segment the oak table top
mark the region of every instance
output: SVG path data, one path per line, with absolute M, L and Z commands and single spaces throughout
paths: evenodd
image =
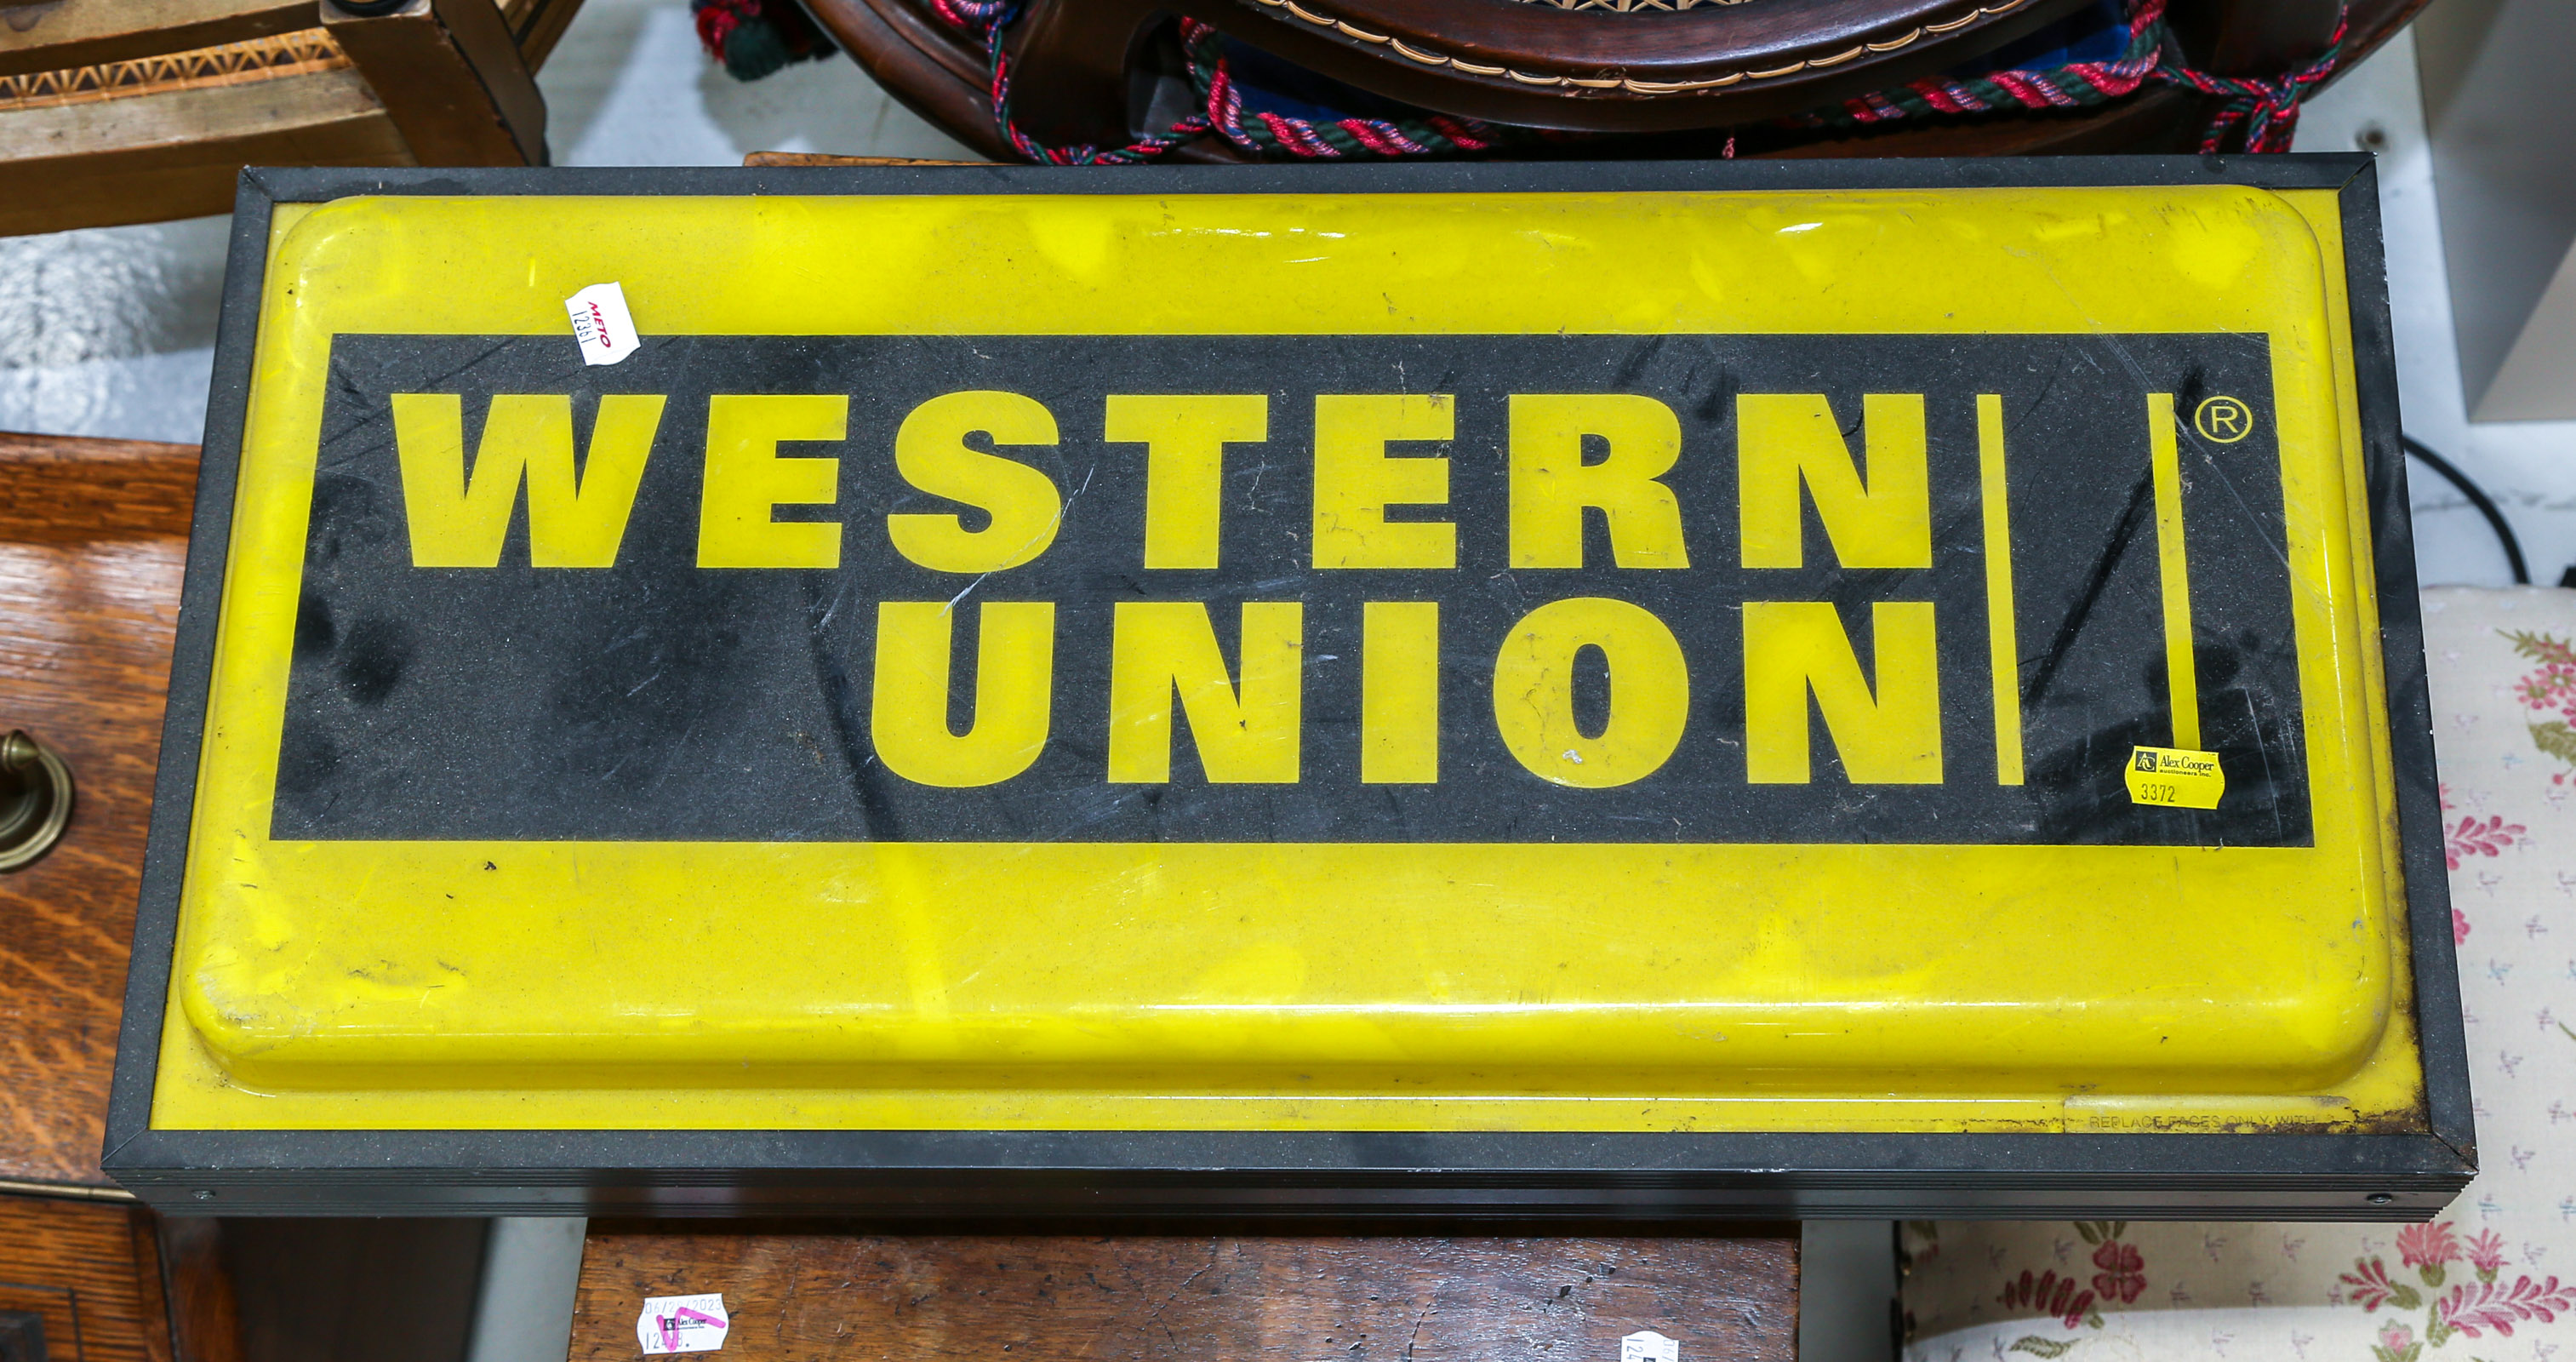
M 146 835 L 197 466 L 195 446 L 0 434 L 0 730 L 25 729 L 61 755 L 72 769 L 76 791 L 71 821 L 60 844 L 32 866 L 0 877 L 0 1187 L 31 1184 L 54 1192 L 111 1191 L 99 1161 Z
M 638 1357 L 637 1320 L 647 1297 L 721 1292 L 731 1321 L 723 1355 L 789 1362 L 888 1358 L 905 1362 L 1106 1359 L 1465 1362 L 1620 1362 L 1623 1337 L 1648 1330 L 1677 1341 L 1684 1362 L 1786 1362 L 1795 1355 L 1798 1241 L 1794 1227 L 1754 1226 L 1733 1237 L 1477 1237 L 1150 1235 L 884 1235 L 793 1225 L 594 1221 L 583 1258 L 571 1359 Z

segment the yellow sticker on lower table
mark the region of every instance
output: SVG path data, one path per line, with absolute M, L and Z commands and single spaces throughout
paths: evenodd
M 2140 746 L 2135 748 L 2126 775 L 2126 785 L 2134 803 L 2196 809 L 2216 809 L 2225 789 L 2225 776 L 2217 754 L 2210 752 Z

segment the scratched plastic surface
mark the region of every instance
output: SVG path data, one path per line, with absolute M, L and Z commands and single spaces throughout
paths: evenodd
M 2419 1103 L 2333 196 L 2241 188 L 1625 196 L 358 200 L 279 212 L 224 597 L 156 1124 L 190 1128 L 2228 1129 L 2411 1127 Z M 1659 337 L 1726 337 L 1713 371 L 1669 377 L 1688 563 L 1590 564 L 1595 603 L 1660 570 L 1689 698 L 1612 684 L 1607 720 L 1564 678 L 1586 646 L 1615 672 L 1672 670 L 1618 602 L 1433 647 L 1440 691 L 1436 775 L 1358 691 L 1335 709 L 1326 655 L 1343 611 L 1400 676 L 1402 615 L 1371 602 L 1434 601 L 1469 623 L 1477 582 L 1539 574 L 1507 558 L 1509 394 L 1622 392 L 1663 381 L 1643 358 Z M 409 620 L 423 549 L 388 404 L 400 392 L 465 392 L 465 448 L 490 394 L 651 392 L 664 415 L 638 525 L 606 570 L 533 566 L 524 523 L 496 575 L 436 568 L 480 594 Z M 618 575 L 668 558 L 654 582 L 689 583 L 718 535 L 716 393 L 833 399 L 778 409 L 795 455 L 837 454 L 842 490 L 784 493 L 744 553 L 788 521 L 845 524 L 836 561 L 724 579 L 747 652 L 574 783 L 548 762 L 566 733 L 613 734 L 639 712 L 584 711 L 579 725 L 527 697 L 616 643 L 508 613 L 571 591 L 584 614 L 641 609 Z M 840 601 L 889 639 L 885 600 L 1053 601 L 1055 724 L 1023 773 L 887 759 L 873 771 L 865 687 L 874 651 L 760 650 Z M 886 518 L 948 509 L 906 499 L 869 357 L 907 383 L 1009 389 L 1012 363 L 1056 425 L 1050 542 L 1017 563 L 887 584 L 920 556 Z M 1265 552 L 1315 554 L 1286 585 L 1073 568 L 1133 558 L 1145 511 L 1143 444 L 1102 444 L 1105 394 L 1271 392 L 1266 460 L 1295 466 Z M 1901 456 L 1907 410 L 1929 411 L 1930 537 L 1806 520 L 1804 558 L 1767 567 L 1733 439 L 1749 392 L 1831 393 L 1828 417 L 1875 480 Z M 1990 440 L 1980 393 L 2041 392 L 2031 345 L 2080 356 L 2122 394 L 2078 453 L 2109 468 L 2102 534 L 2075 550 L 1992 555 L 2091 504 L 1982 464 L 2044 398 L 1998 406 Z M 2076 598 L 2086 573 L 2116 560 L 2141 661 L 2102 672 L 2157 703 L 2101 719 L 2082 771 L 2009 712 L 2070 635 L 2031 603 Z M 1405 512 L 1326 524 L 1318 393 L 1440 393 L 1454 381 L 1454 439 L 1400 426 L 1429 408 L 1380 404 L 1398 452 L 1448 460 Z M 1839 601 L 1897 726 L 1898 691 L 1916 685 L 1939 712 L 1870 744 L 1869 692 L 1790 677 L 1801 725 L 1811 681 L 1823 720 L 1791 770 L 1763 753 L 1767 672 L 1730 650 L 1787 648 L 1834 620 L 1796 602 Z M 1210 601 L 1237 737 L 1119 705 L 1104 659 L 1169 622 L 1116 600 Z M 2158 823 L 2128 805 L 2127 741 L 2300 766 L 2272 773 L 2264 823 Z M 2262 477 L 2204 477 L 2226 439 L 2192 432 L 2191 344 L 2261 364 Z M 573 356 L 562 300 L 619 280 L 648 346 L 715 341 L 586 373 Z M 2272 499 L 2231 561 L 2223 526 L 2186 562 L 2202 621 L 2159 576 L 2160 512 L 2186 524 L 2228 488 Z M 1615 338 L 1599 367 L 1503 372 L 1546 337 Z M 1307 602 L 1282 680 L 1248 660 L 1266 630 L 1295 632 L 1237 601 Z M 2258 648 L 2223 624 L 2230 581 L 2279 580 Z M 2276 668 L 2265 719 L 2231 730 L 2223 704 L 2262 689 L 2205 655 L 2243 643 L 2245 675 Z M 1501 679 L 1556 676 L 1556 710 L 1515 720 Z M 2158 668 L 2197 671 L 2187 733 Z M 1159 739 L 1177 771 L 1117 765 Z M 987 690 L 1050 678 L 988 664 Z M 1449 568 L 1421 522 L 1455 521 Z

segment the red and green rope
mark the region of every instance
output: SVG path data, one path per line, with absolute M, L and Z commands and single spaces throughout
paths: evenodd
M 2132 93 L 2150 77 L 2161 60 L 2166 31 L 2163 21 L 2164 0 L 2132 0 L 2125 18 L 2127 37 L 2123 54 L 2114 61 L 2072 63 L 2054 68 L 1995 71 L 1963 79 L 1932 77 L 1849 99 L 1838 114 L 1810 114 L 1797 120 L 1801 126 L 1880 124 L 1913 117 L 2089 107 Z
M 2302 104 L 2309 90 L 2327 80 L 2341 62 L 2350 35 L 2348 6 L 2340 6 L 2329 44 L 2317 58 L 2269 81 L 2210 75 L 2170 61 L 2159 65 L 2157 78 L 2211 95 L 2225 95 L 2228 100 L 2205 134 L 2202 152 L 2216 152 L 2231 130 L 2243 123 L 2245 149 L 2254 152 L 2287 151 L 2292 142 Z
M 1304 159 L 1333 159 L 1356 156 L 1403 157 L 1483 152 L 1511 141 L 1542 135 L 1529 130 L 1509 129 L 1473 120 L 1428 112 L 1418 119 L 1393 120 L 1352 117 L 1333 120 L 1310 120 L 1259 110 L 1246 120 L 1241 95 L 1222 52 L 1223 37 L 1211 25 L 1184 19 L 1180 30 L 1191 78 L 1205 104 L 1210 129 L 1236 146 L 1265 153 L 1276 151 Z
M 2127 40 L 2123 54 L 2114 61 L 2073 63 L 2053 68 L 1998 71 L 1964 79 L 1933 77 L 1849 100 L 1838 114 L 1800 119 L 1803 126 L 1882 124 L 1910 117 L 2089 107 L 2128 95 L 2151 80 L 2227 99 L 2204 134 L 2201 152 L 2216 153 L 2241 124 L 2247 152 L 2287 151 L 2296 126 L 2300 106 L 2310 89 L 2327 79 L 2340 66 L 2349 38 L 2348 11 L 2340 11 L 2327 47 L 2318 57 L 2274 79 L 2258 80 L 2209 74 L 2184 65 L 2164 19 L 2165 0 L 2131 0 L 2126 17 Z

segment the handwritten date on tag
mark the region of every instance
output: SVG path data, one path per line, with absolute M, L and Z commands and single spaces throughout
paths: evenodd
M 642 1352 L 650 1355 L 721 1351 L 731 1324 L 720 1293 L 703 1294 L 647 1298 L 635 1328 Z
M 2195 809 L 2216 809 L 2226 786 L 2218 755 L 2209 752 L 2141 746 L 2135 747 L 2124 777 L 2134 804 Z

